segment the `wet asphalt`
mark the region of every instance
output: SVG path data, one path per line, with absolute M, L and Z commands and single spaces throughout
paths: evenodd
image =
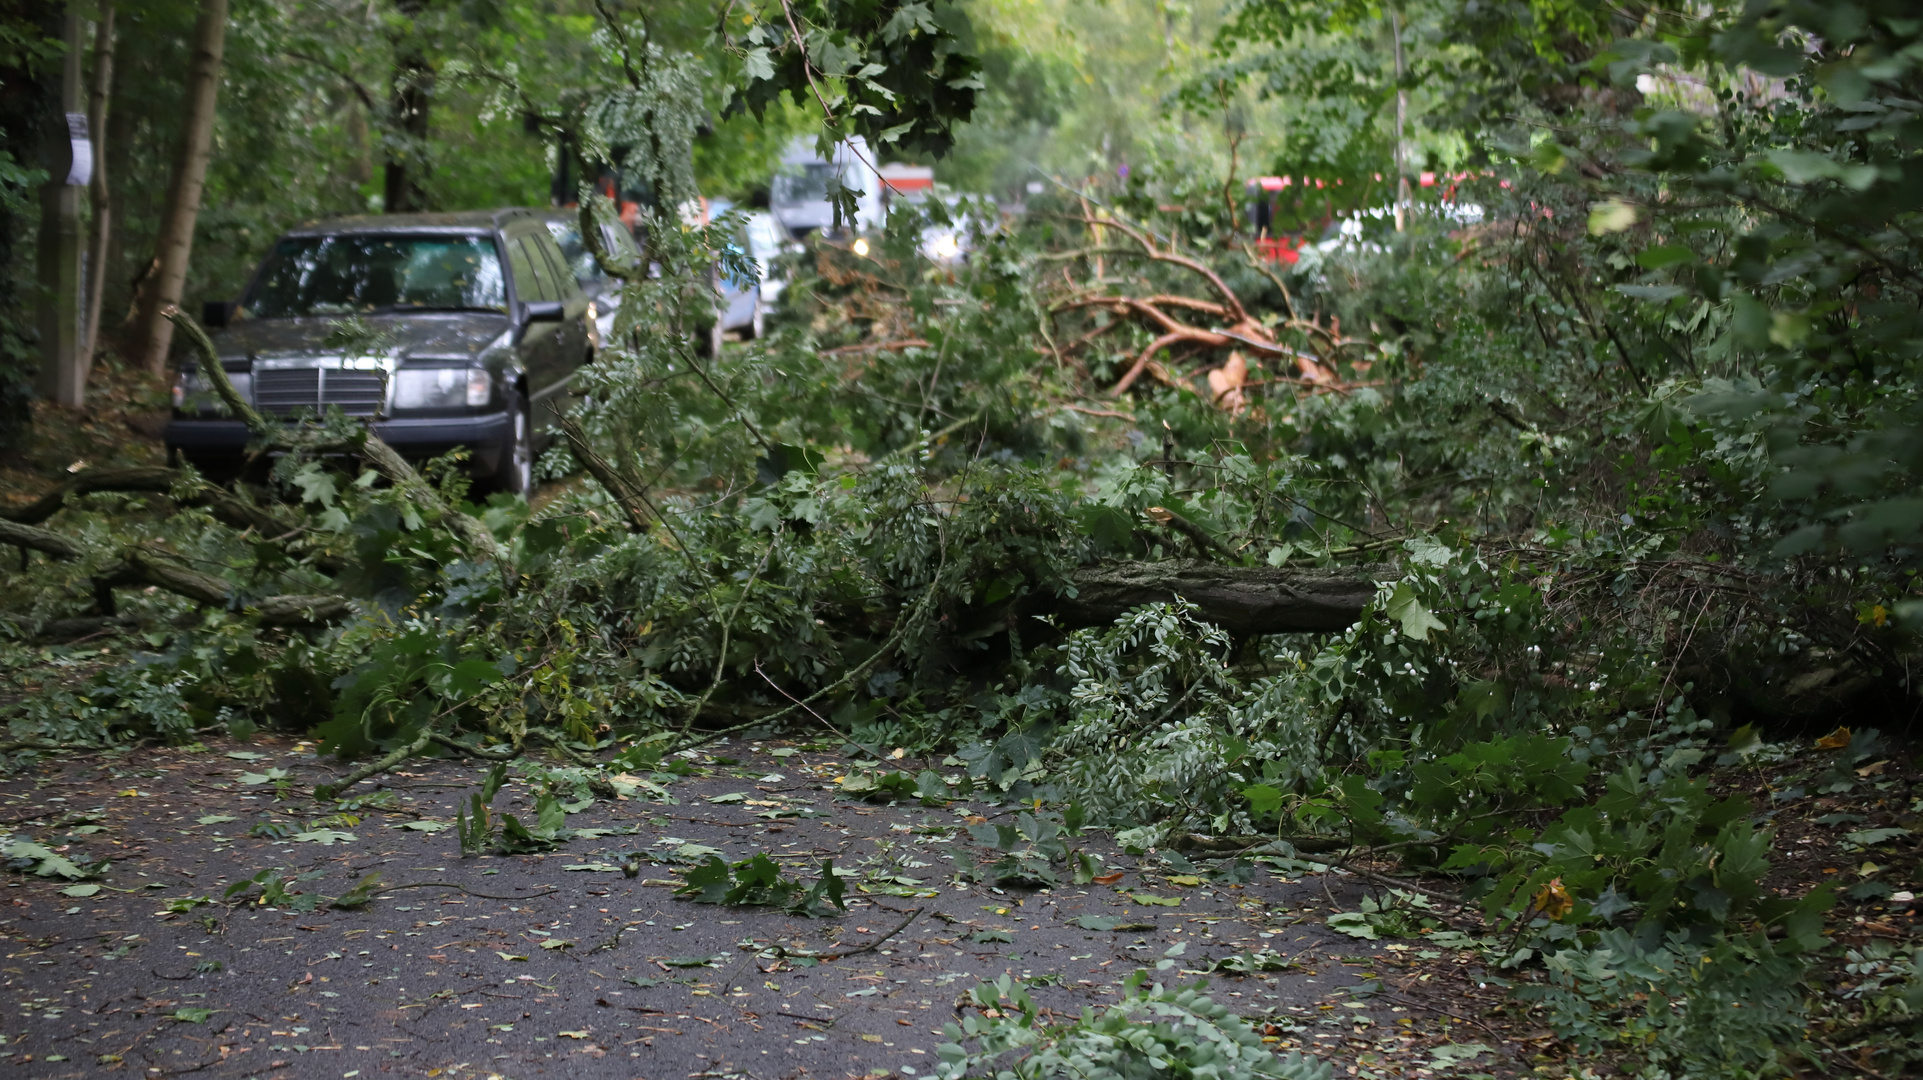
M 880 804 L 850 798 L 835 780 L 850 769 L 839 755 L 773 744 L 711 746 L 690 764 L 695 774 L 636 773 L 624 799 L 597 799 L 566 818 L 569 829 L 590 831 L 543 853 L 463 857 L 451 824 L 485 773 L 469 761 L 423 761 L 346 793 L 386 803 L 348 810 L 351 822 L 307 795 L 345 770 L 289 739 L 60 759 L 0 779 L 0 845 L 36 841 L 80 867 L 111 862 L 100 877 L 78 882 L 13 868 L 0 875 L 0 1031 L 7 1076 L 426 1077 L 927 1077 L 971 989 L 1006 974 L 1058 1017 L 1116 1001 L 1133 971 L 1189 982 L 1227 956 L 1263 953 L 1283 970 L 1210 977 L 1212 994 L 1241 1014 L 1263 1018 L 1275 1045 L 1330 1045 L 1367 1019 L 1375 945 L 1331 933 L 1320 921 L 1341 885 L 1256 865 L 1243 881 L 1124 854 L 1097 832 L 1074 841 L 1101 859 L 1100 882 L 1024 889 L 958 881 L 956 862 L 991 858 L 967 826 L 1013 819 L 982 800 Z M 822 919 L 676 898 L 681 875 L 712 852 L 731 862 L 766 853 L 793 879 L 815 881 L 826 858 L 843 874 L 848 910 Z M 502 789 L 493 807 L 531 823 L 534 791 L 518 779 Z M 373 876 L 374 897 L 361 908 L 298 910 L 310 898 L 346 895 Z M 296 881 L 272 904 L 252 885 L 229 901 L 225 890 L 264 871 Z

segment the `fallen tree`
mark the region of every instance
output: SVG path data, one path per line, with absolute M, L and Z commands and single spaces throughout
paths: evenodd
M 1054 609 L 1067 627 L 1106 626 L 1133 608 L 1183 599 L 1195 604 L 1207 620 L 1239 636 L 1280 633 L 1340 631 L 1355 623 L 1376 594 L 1376 578 L 1391 579 L 1394 573 L 1389 567 L 1321 569 L 1229 566 L 1209 562 L 1174 560 L 1159 562 L 1128 561 L 1104 563 L 1075 570 L 1067 576 L 1075 595 L 1055 598 Z

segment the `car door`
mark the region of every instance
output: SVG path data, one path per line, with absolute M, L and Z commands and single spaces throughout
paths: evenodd
M 527 377 L 529 402 L 533 415 L 539 417 L 542 413 L 535 404 L 553 393 L 558 382 L 572 369 L 562 361 L 565 319 L 561 322 L 543 321 L 523 322 L 516 351 Z M 552 268 L 543 251 L 532 243 L 533 237 L 527 230 L 515 230 L 505 238 L 511 270 L 514 276 L 517 299 L 523 304 L 535 302 L 557 302 L 563 299 Z
M 565 305 L 563 325 L 570 351 L 565 355 L 576 366 L 585 361 L 591 338 L 587 314 L 591 298 L 550 230 L 543 229 L 532 234 L 532 241 L 544 254 L 553 270 L 560 298 Z

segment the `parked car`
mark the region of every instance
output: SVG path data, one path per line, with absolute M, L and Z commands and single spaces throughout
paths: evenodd
M 748 251 L 756 260 L 761 272 L 759 287 L 760 311 L 764 316 L 775 310 L 787 283 L 778 261 L 783 254 L 801 251 L 801 245 L 787 239 L 772 214 L 767 211 L 754 211 L 748 213 L 745 228 Z M 760 334 L 761 324 L 757 322 L 756 337 Z
M 582 291 L 590 299 L 591 311 L 590 317 L 595 329 L 593 347 L 598 351 L 612 334 L 615 313 L 621 302 L 620 281 L 606 273 L 586 245 L 580 232 L 578 210 L 553 210 L 547 214 L 547 225 Z M 598 222 L 604 249 L 613 255 L 617 262 L 639 262 L 642 256 L 641 250 L 628 226 L 618 221 Z
M 735 234 L 732 245 L 736 252 L 755 260 L 758 275 L 738 277 L 717 273 L 719 332 L 737 331 L 745 341 L 759 339 L 765 331 L 765 319 L 781 289 L 782 282 L 771 279 L 774 260 L 781 252 L 779 229 L 770 213 L 752 211 L 742 215 L 742 226 Z M 718 198 L 707 201 L 708 220 L 717 219 L 737 208 L 731 200 Z
M 461 446 L 471 450 L 470 469 L 486 486 L 521 494 L 532 488 L 532 462 L 542 434 L 536 423 L 549 402 L 560 403 L 576 370 L 591 357 L 590 303 L 548 226 L 546 211 L 514 209 L 463 213 L 350 217 L 313 222 L 290 231 L 276 242 L 238 301 L 209 303 L 203 311 L 223 367 L 241 394 L 263 413 L 284 417 L 314 416 L 329 408 L 370 420 L 376 434 L 409 458 L 425 459 Z M 239 464 L 250 434 L 217 400 L 195 366 L 188 365 L 176 383 L 174 416 L 165 433 L 169 450 L 210 471 L 229 471 Z M 344 317 L 360 318 L 379 344 L 370 355 L 350 355 L 338 342 Z

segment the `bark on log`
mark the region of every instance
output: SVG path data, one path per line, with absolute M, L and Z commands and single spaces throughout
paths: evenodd
M 26 525 L 39 525 L 65 506 L 69 497 L 103 491 L 153 493 L 166 494 L 183 478 L 183 474 L 172 468 L 149 466 L 117 469 L 85 469 L 33 502 L 16 508 L 0 510 L 0 519 Z
M 156 553 L 133 548 L 121 554 L 119 563 L 106 570 L 97 581 L 109 587 L 120 585 L 151 585 L 205 604 L 227 606 L 232 595 L 232 587 L 222 578 L 180 565 Z M 303 625 L 336 621 L 352 613 L 352 605 L 345 597 L 330 595 L 284 595 L 265 597 L 247 606 L 267 626 Z M 61 561 L 75 561 L 87 556 L 89 551 L 74 540 L 49 530 L 0 519 L 0 543 L 35 550 Z
M 1354 624 L 1375 594 L 1377 577 L 1388 573 L 1383 568 L 1301 569 L 1229 566 L 1185 560 L 1157 562 L 1115 562 L 1081 568 L 1067 575 L 1078 595 L 1056 597 L 1054 609 L 1065 625 L 1075 627 L 1107 625 L 1132 608 L 1181 597 L 1198 605 L 1206 619 L 1237 635 L 1339 631 Z

